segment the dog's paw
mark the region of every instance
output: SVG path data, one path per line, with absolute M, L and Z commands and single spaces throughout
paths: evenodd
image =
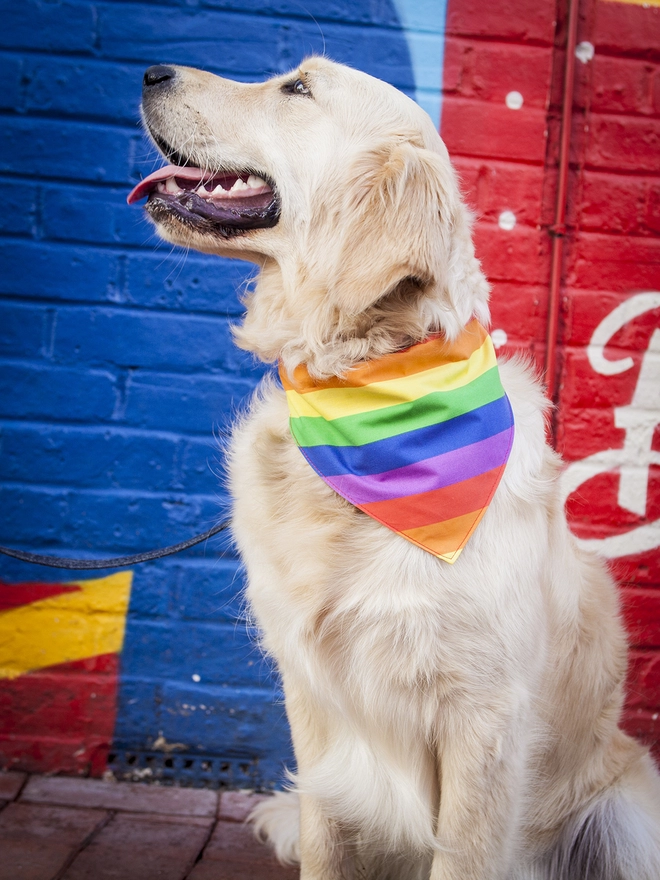
M 296 792 L 277 792 L 272 796 L 262 801 L 252 810 L 247 820 L 253 824 L 255 836 L 260 840 L 269 844 L 273 847 L 277 859 L 283 864 L 296 864 L 300 863 L 299 846 L 299 827 L 300 819 L 299 800 Z

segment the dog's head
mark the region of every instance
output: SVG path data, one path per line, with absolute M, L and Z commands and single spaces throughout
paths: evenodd
M 293 325 L 322 310 L 324 326 L 346 336 L 345 321 L 368 328 L 369 320 L 354 321 L 394 295 L 419 304 L 428 326 L 412 336 L 435 328 L 455 335 L 473 316 L 486 317 L 487 287 L 474 258 L 467 219 L 447 152 L 429 117 L 416 104 L 394 88 L 363 73 L 315 56 L 291 73 L 256 84 L 237 83 L 186 67 L 151 67 L 144 76 L 142 115 L 154 141 L 171 165 L 149 176 L 130 194 L 132 202 L 148 195 L 146 210 L 167 240 L 203 251 L 252 260 L 278 275 L 281 295 L 259 319 L 257 305 L 248 316 L 245 334 L 256 321 L 264 333 L 277 311 L 279 323 Z M 242 342 L 266 358 L 281 356 L 281 341 L 269 347 L 246 338 Z

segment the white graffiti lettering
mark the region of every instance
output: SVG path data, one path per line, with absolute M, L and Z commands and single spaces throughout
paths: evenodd
M 660 465 L 660 452 L 652 450 L 653 435 L 660 421 L 660 329 L 655 329 L 644 354 L 636 387 L 630 405 L 614 408 L 614 424 L 626 432 L 622 449 L 607 449 L 570 464 L 562 474 L 561 489 L 564 500 L 585 482 L 598 474 L 619 471 L 618 505 L 639 516 L 644 516 L 647 507 L 649 472 L 651 465 Z M 632 320 L 660 306 L 660 291 L 637 293 L 614 309 L 597 327 L 587 349 L 588 358 L 593 369 L 601 375 L 613 376 L 631 369 L 634 363 L 630 355 L 613 361 L 604 357 L 604 350 L 614 335 Z M 580 539 L 580 544 L 610 559 L 644 552 L 660 547 L 660 519 L 620 534 L 598 539 Z

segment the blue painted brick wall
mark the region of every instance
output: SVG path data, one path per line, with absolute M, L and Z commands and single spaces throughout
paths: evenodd
M 84 555 L 132 552 L 178 541 L 213 524 L 226 511 L 221 458 L 213 432 L 224 434 L 230 418 L 248 397 L 263 369 L 231 345 L 230 324 L 241 315 L 238 291 L 253 270 L 244 264 L 178 251 L 158 242 L 140 209 L 127 207 L 124 198 L 136 181 L 157 166 L 157 155 L 140 132 L 138 110 L 143 69 L 152 63 L 171 62 L 202 67 L 223 75 L 251 81 L 291 68 L 310 52 L 324 51 L 413 93 L 416 85 L 407 40 L 393 1 L 354 0 L 156 0 L 152 2 L 92 2 L 84 0 L 2 0 L 0 39 L 0 181 L 4 204 L 0 217 L 0 542 L 44 552 Z M 277 683 L 245 621 L 239 564 L 227 540 L 218 538 L 181 556 L 136 568 L 121 668 L 117 745 L 147 750 L 160 734 L 196 753 L 258 759 L 263 784 L 277 784 L 291 748 Z M 16 581 L 63 579 L 61 574 L 4 559 L 1 576 Z

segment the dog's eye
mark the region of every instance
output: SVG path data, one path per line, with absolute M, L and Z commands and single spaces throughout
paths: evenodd
M 284 84 L 282 87 L 282 91 L 287 94 L 292 94 L 306 96 L 311 96 L 311 92 L 309 89 L 301 79 L 297 79 Z

